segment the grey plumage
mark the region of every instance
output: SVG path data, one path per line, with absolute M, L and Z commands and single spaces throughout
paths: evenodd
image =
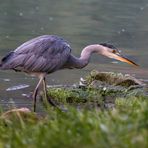
M 45 35 L 33 39 L 23 44 L 14 50 L 14 52 L 11 52 L 2 59 L 1 62 L 2 66 L 1 69 L 11 69 L 28 72 L 43 72 L 50 73 L 57 70 L 58 69 L 64 65 L 67 60 L 69 55 L 70 55 L 71 49 L 69 45 L 66 41 L 59 37 L 52 35 Z

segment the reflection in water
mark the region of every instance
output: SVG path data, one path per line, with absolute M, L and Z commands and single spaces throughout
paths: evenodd
M 148 36 L 148 4 L 147 0 L 136 0 L 132 1 L 114 0 L 80 0 L 75 0 L 68 2 L 65 0 L 61 1 L 53 0 L 50 1 L 46 0 L 44 2 L 41 0 L 36 1 L 34 0 L 26 1 L 14 0 L 12 1 L 6 0 L 1 2 L 0 9 L 0 58 L 9 51 L 14 49 L 22 43 L 36 36 L 46 34 L 56 34 L 61 36 L 70 41 L 74 54 L 78 55 L 83 47 L 89 44 L 104 42 L 111 42 L 121 49 L 123 54 L 129 55 L 130 59 L 134 60 L 137 64 L 141 65 L 141 68 L 136 69 L 126 64 L 113 62 L 110 60 L 100 56 L 95 56 L 91 58 L 92 62 L 84 70 L 66 70 L 52 74 L 48 78 L 48 82 L 50 85 L 55 84 L 72 84 L 79 81 L 80 77 L 88 74 L 92 69 L 96 69 L 100 71 L 112 71 L 125 73 L 129 73 L 136 76 L 137 78 L 148 79 L 148 65 L 147 60 L 148 54 L 147 50 Z M 26 103 L 26 98 L 20 95 L 23 94 L 28 94 L 28 92 L 32 91 L 35 85 L 36 85 L 32 78 L 21 73 L 17 73 L 10 71 L 2 71 L 0 74 L 0 98 L 8 100 L 13 97 L 16 103 Z M 31 86 L 28 88 L 17 90 L 13 94 L 12 91 L 6 93 L 6 89 L 14 86 L 18 86 L 20 84 Z

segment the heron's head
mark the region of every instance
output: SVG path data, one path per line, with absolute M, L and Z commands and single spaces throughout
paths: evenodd
M 121 55 L 119 50 L 117 49 L 119 48 L 117 48 L 111 44 L 107 43 L 102 43 L 98 44 L 101 45 L 104 50 L 103 49 L 101 54 L 107 57 L 118 60 L 124 62 L 129 63 L 127 64 L 131 64 L 135 66 L 139 66 L 137 64 L 130 60 L 125 57 L 124 57 Z

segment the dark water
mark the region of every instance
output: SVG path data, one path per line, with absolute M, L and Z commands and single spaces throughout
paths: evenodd
M 57 72 L 48 76 L 48 84 L 52 85 L 55 84 L 72 84 L 78 82 L 80 77 L 88 74 L 90 70 L 96 69 L 102 71 L 115 71 L 125 73 L 129 73 L 141 79 L 148 80 L 148 41 L 148 0 L 110 0 L 64 0 L 60 1 L 56 0 L 31 0 L 27 1 L 13 0 L 5 0 L 0 3 L 0 58 L 6 54 L 9 51 L 14 49 L 25 41 L 34 37 L 45 34 L 55 34 L 63 37 L 70 42 L 73 49 L 73 53 L 76 55 L 80 54 L 82 48 L 89 44 L 104 42 L 110 42 L 121 49 L 123 54 L 126 55 L 140 65 L 140 68 L 135 68 L 129 65 L 122 63 L 117 63 L 110 59 L 99 56 L 93 56 L 89 65 L 82 70 L 66 70 Z M 1 104 L 6 104 L 6 102 L 13 103 L 14 100 L 17 106 L 31 106 L 31 100 L 25 96 L 29 95 L 37 82 L 37 78 L 32 78 L 22 73 L 17 73 L 10 71 L 0 71 L 0 99 Z

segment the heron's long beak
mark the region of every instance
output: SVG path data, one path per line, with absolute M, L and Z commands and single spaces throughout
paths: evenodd
M 123 62 L 136 66 L 140 66 L 138 65 L 134 62 L 126 58 L 119 54 L 117 54 L 111 53 L 109 57 Z

